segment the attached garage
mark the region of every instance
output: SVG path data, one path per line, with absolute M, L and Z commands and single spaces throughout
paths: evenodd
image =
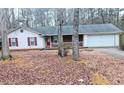
M 79 25 L 79 29 L 78 34 L 79 32 L 79 39 L 81 47 L 119 47 L 119 36 L 122 32 L 123 31 L 119 29 L 119 28 L 112 24 L 90 24 L 86 25 Z M 51 37 L 53 36 L 57 36 L 58 34 L 58 27 L 56 26 L 52 27 L 44 27 L 33 29 L 36 31 L 40 32 L 44 37 L 51 36 Z M 71 39 L 73 35 L 73 30 L 74 30 L 72 25 L 66 25 L 68 26 L 63 26 L 63 30 L 62 32 L 64 40 L 64 42 L 69 43 L 67 42 L 71 42 L 72 39 Z
M 111 34 L 109 35 L 85 35 L 84 38 L 85 44 L 84 42 L 84 47 L 118 47 L 119 45 L 119 34 Z

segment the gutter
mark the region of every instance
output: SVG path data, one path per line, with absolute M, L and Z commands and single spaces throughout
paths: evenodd
M 82 33 L 86 35 L 91 35 L 95 34 L 99 35 L 100 34 L 121 34 L 122 32 L 123 31 L 119 32 L 104 32 L 96 33 L 98 32 L 92 33 Z
M 111 34 L 121 34 L 123 31 L 119 32 L 105 32 L 97 33 L 99 32 L 93 33 L 79 33 L 79 35 L 97 35 L 104 34 L 102 35 Z M 42 34 L 42 36 L 57 36 L 59 34 Z M 65 35 L 74 35 L 72 34 L 62 34 Z

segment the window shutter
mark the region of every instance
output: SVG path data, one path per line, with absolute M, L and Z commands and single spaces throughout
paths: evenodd
M 18 46 L 18 38 L 16 38 L 16 46 Z
M 9 38 L 9 46 L 11 46 L 11 38 Z
M 28 46 L 30 46 L 30 38 L 28 36 Z
M 35 37 L 35 44 L 37 47 L 37 37 Z

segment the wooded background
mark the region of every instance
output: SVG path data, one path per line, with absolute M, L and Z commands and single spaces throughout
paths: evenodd
M 46 26 L 54 26 L 58 24 L 57 15 L 57 8 L 11 8 L 9 9 L 8 10 L 8 27 L 11 28 L 19 26 L 33 27 Z M 124 9 L 122 8 L 80 8 L 79 11 L 79 18 L 80 24 L 96 24 L 107 23 L 111 23 L 117 26 L 123 30 L 124 28 Z M 73 14 L 74 12 L 72 8 L 63 8 L 63 15 L 64 25 L 72 25 L 73 23 Z

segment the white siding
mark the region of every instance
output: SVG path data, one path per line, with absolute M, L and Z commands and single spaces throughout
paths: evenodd
M 83 46 L 86 47 L 87 47 L 87 35 L 84 35 L 83 38 Z
M 115 35 L 115 46 L 119 46 L 119 35 Z
M 18 38 L 18 47 L 12 47 L 12 46 L 8 48 L 13 49 L 25 49 L 38 48 L 45 48 L 45 42 L 43 37 L 35 33 L 29 31 L 23 30 L 23 33 L 22 31 L 21 33 L 19 28 L 18 30 L 13 32 L 8 35 L 8 38 Z M 28 46 L 28 42 L 27 37 L 37 37 L 37 46 Z
M 115 47 L 119 46 L 119 36 L 117 33 L 116 35 L 112 34 L 113 35 L 84 35 L 84 47 Z

